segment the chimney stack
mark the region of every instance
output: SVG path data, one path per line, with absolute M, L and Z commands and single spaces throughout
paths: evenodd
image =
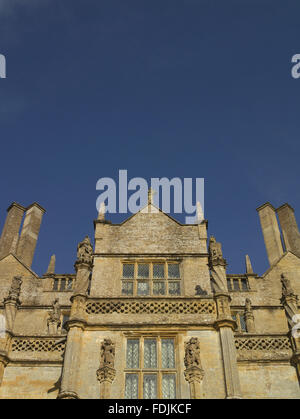
M 296 256 L 300 257 L 300 234 L 298 228 L 296 219 L 294 213 L 294 209 L 287 203 L 285 203 L 276 210 L 278 216 L 282 231 L 284 243 L 285 245 L 286 251 L 292 251 Z
M 262 230 L 267 253 L 269 262 L 271 266 L 283 255 L 283 249 L 282 245 L 280 232 L 276 216 L 275 208 L 268 202 L 257 208 L 257 211 L 259 215 Z
M 17 249 L 17 255 L 20 259 L 26 266 L 31 267 L 32 262 L 34 255 L 41 223 L 43 215 L 46 211 L 39 204 L 33 203 L 27 208 L 25 217 Z
M 20 227 L 25 210 L 23 206 L 15 202 L 13 202 L 7 210 L 7 215 L 0 241 L 0 259 L 6 256 L 10 253 L 14 253 L 16 248 L 16 243 L 18 240 Z

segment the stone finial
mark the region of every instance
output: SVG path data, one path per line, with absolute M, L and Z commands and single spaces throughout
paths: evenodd
M 49 274 L 54 274 L 55 272 L 56 257 L 55 254 L 53 254 L 50 259 L 50 260 L 47 271 L 46 273 Z
M 99 210 L 98 215 L 98 220 L 104 221 L 105 219 L 105 217 L 106 207 L 104 202 L 102 202 L 101 201 Z
M 209 243 L 209 267 L 211 271 L 211 276 L 214 292 L 218 293 L 223 292 L 227 293 L 227 285 L 226 268 L 227 264 L 225 259 L 223 257 L 221 243 L 216 242 L 216 239 L 211 235 Z
M 245 255 L 246 271 L 247 274 L 253 274 L 253 270 L 251 262 L 249 255 Z
M 199 225 L 204 219 L 204 214 L 203 209 L 200 202 L 198 201 L 196 205 L 197 222 Z
M 87 235 L 83 241 L 78 244 L 77 249 L 77 257 L 76 264 L 87 264 L 91 265 L 93 260 L 93 250 L 90 239 Z
M 148 205 L 152 205 L 154 202 L 154 195 L 157 193 L 151 188 L 149 188 L 148 193 Z

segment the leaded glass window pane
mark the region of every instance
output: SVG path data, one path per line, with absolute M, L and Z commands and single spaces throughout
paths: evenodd
M 63 315 L 62 328 L 63 329 L 66 331 L 67 331 L 66 326 L 66 322 L 69 321 L 69 315 Z
M 175 361 L 174 344 L 174 340 L 172 339 L 162 339 L 162 346 L 161 344 L 162 352 L 162 368 L 164 369 L 175 368 Z
M 153 264 L 153 278 L 159 278 L 157 279 L 164 278 L 164 264 Z
M 122 294 L 125 295 L 133 295 L 133 282 L 123 282 L 122 285 Z
M 149 278 L 149 264 L 138 264 L 138 278 Z
M 137 399 L 138 397 L 138 375 L 136 374 L 126 374 L 125 385 L 125 398 L 128 399 Z
M 134 264 L 123 264 L 123 278 L 134 278 Z
M 126 364 L 127 368 L 130 368 L 134 369 L 139 368 L 139 340 L 129 339 L 127 341 L 127 353 Z
M 142 296 L 149 295 L 149 283 L 146 281 L 138 281 L 138 286 L 137 291 L 138 295 Z
M 58 290 L 58 286 L 59 282 L 58 279 L 54 279 L 53 286 L 53 290 L 56 291 Z
M 176 281 L 177 282 L 172 282 L 170 281 L 168 285 L 169 290 L 169 294 L 172 295 L 180 295 L 180 282 Z
M 162 379 L 162 395 L 164 399 L 175 399 L 176 397 L 176 381 L 175 374 L 163 374 Z
M 242 279 L 241 282 L 242 286 L 242 290 L 244 291 L 248 291 L 248 284 L 246 279 Z
M 143 391 L 144 399 L 153 399 L 157 398 L 157 375 L 155 374 L 144 374 Z
M 160 282 L 153 282 L 153 294 L 156 295 L 165 295 L 165 282 L 158 281 Z
M 154 339 L 145 339 L 144 342 L 144 368 L 157 368 L 157 347 L 156 340 Z
M 61 279 L 60 287 L 60 291 L 64 291 L 65 289 L 66 283 L 66 279 Z
M 73 285 L 73 280 L 72 279 L 68 279 L 67 286 L 67 290 L 71 290 Z
M 246 325 L 244 317 L 244 315 L 242 314 L 239 315 L 240 319 L 241 331 L 245 331 L 246 333 Z
M 239 281 L 236 279 L 233 280 L 234 289 L 235 291 L 239 291 Z
M 232 290 L 231 283 L 230 279 L 227 279 L 227 285 L 228 291 L 231 291 Z
M 179 264 L 168 264 L 168 278 L 180 278 L 179 268 Z

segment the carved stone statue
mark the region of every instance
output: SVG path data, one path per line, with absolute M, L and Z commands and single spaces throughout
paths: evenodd
M 92 268 L 93 260 L 93 249 L 90 240 L 88 236 L 86 236 L 83 241 L 78 244 L 77 249 L 77 259 L 75 264 L 75 268 L 77 272 L 74 290 L 74 294 L 85 295 L 88 291 L 89 286 L 90 282 L 90 273 Z
M 254 317 L 251 300 L 248 298 L 246 298 L 245 301 L 245 305 L 244 318 L 246 325 L 246 329 L 248 333 L 255 333 L 255 326 Z
M 282 295 L 284 296 L 293 295 L 294 293 L 294 292 L 291 286 L 290 280 L 283 274 L 281 274 L 282 291 Z
M 49 312 L 49 321 L 52 321 L 60 323 L 61 311 L 59 301 L 59 299 L 55 299 L 53 302 L 52 306 L 52 310 L 53 311 Z
M 294 316 L 298 314 L 298 296 L 294 294 L 294 292 L 291 286 L 290 280 L 283 274 L 281 274 L 282 291 L 282 295 L 281 302 L 283 305 L 287 319 L 289 327 L 291 331 L 295 325 L 294 318 Z
M 212 236 L 210 237 L 209 246 L 209 251 L 210 257 L 212 261 L 219 259 L 223 259 L 223 257 L 221 243 L 216 242 L 216 240 L 214 236 Z
M 245 301 L 245 312 L 248 313 L 252 312 L 252 304 L 250 299 L 248 298 L 246 298 Z
M 100 368 L 96 371 L 97 378 L 101 385 L 104 385 L 100 389 L 101 394 L 101 398 L 110 398 L 110 394 L 111 388 L 110 386 L 114 379 L 116 374 L 116 370 L 114 369 L 115 351 L 115 346 L 111 339 L 104 339 L 101 345 L 100 352 Z
M 227 293 L 226 261 L 223 257 L 222 252 L 221 244 L 216 242 L 216 239 L 212 236 L 209 243 L 209 267 L 211 271 L 211 276 L 214 292 L 218 293 L 222 292 Z
M 52 307 L 52 311 L 48 312 L 49 315 L 47 323 L 48 325 L 48 329 L 50 334 L 56 334 L 58 333 L 58 329 L 61 324 L 61 319 L 60 321 L 61 315 L 61 311 L 59 301 L 60 300 L 56 299 L 53 302 Z
M 92 264 L 93 256 L 93 249 L 91 243 L 91 242 L 88 236 L 86 236 L 83 241 L 78 244 L 77 249 L 77 259 L 76 264 L 83 263 Z
M 21 277 L 15 276 L 12 280 L 11 286 L 9 292 L 8 298 L 6 299 L 12 299 L 10 300 L 18 301 L 20 296 L 22 281 Z
M 100 354 L 100 368 L 103 367 L 107 366 L 113 368 L 114 366 L 115 351 L 115 347 L 111 339 L 104 339 L 104 340 L 101 345 Z
M 201 366 L 200 353 L 200 345 L 198 339 L 199 338 L 191 338 L 189 341 L 185 342 L 185 353 L 184 362 L 186 369 L 193 367 L 197 367 L 202 368 Z

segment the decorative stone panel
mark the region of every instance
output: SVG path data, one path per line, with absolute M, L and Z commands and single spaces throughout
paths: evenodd
M 12 342 L 12 346 L 11 351 L 14 352 L 50 352 L 63 353 L 65 346 L 65 341 L 62 341 L 62 339 L 55 339 L 33 338 L 14 338 Z
M 216 312 L 215 304 L 213 300 L 195 299 L 171 299 L 158 301 L 157 299 L 153 300 L 136 300 L 138 299 L 131 300 L 111 299 L 109 300 L 100 300 L 87 302 L 86 307 L 86 312 L 89 314 L 109 314 L 113 313 L 124 314 L 215 314 Z
M 247 337 L 235 336 L 235 344 L 238 354 L 238 361 L 245 360 L 287 360 L 291 358 L 292 354 L 292 350 L 290 342 L 288 337 L 283 335 L 281 336 L 251 336 Z

